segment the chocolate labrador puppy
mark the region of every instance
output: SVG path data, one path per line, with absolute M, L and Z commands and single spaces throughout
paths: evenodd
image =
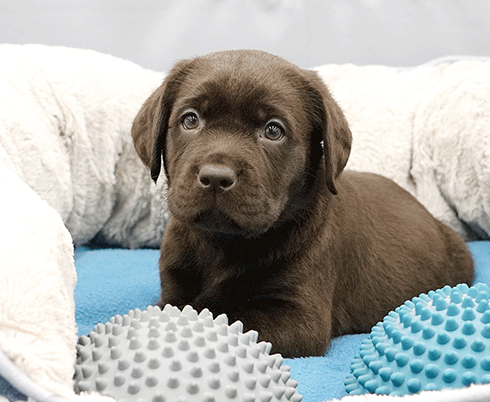
M 366 332 L 391 310 L 417 294 L 449 285 L 473 281 L 473 261 L 464 243 L 453 231 L 434 218 L 414 197 L 390 180 L 373 174 L 342 172 L 349 156 L 352 137 L 344 115 L 317 74 L 300 68 L 278 57 L 263 52 L 242 50 L 222 52 L 179 62 L 171 71 L 164 82 L 145 103 L 134 121 L 132 133 L 137 152 L 156 180 L 160 173 L 162 160 L 169 187 L 168 204 L 172 217 L 167 226 L 161 249 L 160 267 L 162 290 L 160 305 L 191 306 L 198 310 L 207 308 L 215 314 L 226 313 L 230 321 L 241 320 L 246 330 L 256 329 L 260 339 L 272 342 L 273 350 L 288 357 L 324 354 L 332 337 L 347 333 Z

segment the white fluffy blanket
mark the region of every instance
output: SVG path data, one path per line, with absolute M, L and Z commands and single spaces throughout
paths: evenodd
M 163 74 L 145 70 L 129 62 L 91 51 L 33 45 L 0 45 L 0 350 L 37 383 L 53 394 L 73 400 L 72 381 L 76 336 L 73 295 L 76 274 L 73 259 L 73 243 L 80 246 L 93 239 L 124 247 L 159 246 L 167 215 L 163 199 L 164 183 L 155 186 L 133 150 L 129 132 L 132 120 L 142 103 L 163 79 Z M 379 66 L 365 67 L 327 65 L 318 69 L 345 111 L 354 135 L 354 149 L 348 166 L 353 169 L 374 171 L 391 177 L 415 195 L 436 216 L 468 238 L 490 238 L 490 62 L 460 61 L 403 70 Z
M 461 234 L 467 240 L 490 239 L 490 62 L 479 59 L 452 61 L 439 60 L 413 69 L 399 69 L 382 66 L 326 65 L 317 69 L 345 112 L 354 136 L 353 149 L 346 168 L 355 170 L 369 171 L 387 176 L 412 193 L 435 216 Z
M 0 349 L 25 372 L 51 392 L 69 398 L 73 397 L 72 380 L 76 338 L 73 291 L 76 279 L 73 257 L 73 244 L 81 245 L 96 237 L 109 243 L 127 247 L 158 246 L 165 226 L 164 210 L 161 198 L 152 196 L 162 191 L 151 182 L 148 174 L 134 151 L 129 133 L 132 120 L 143 102 L 163 79 L 163 75 L 143 69 L 135 64 L 91 51 L 32 45 L 0 45 Z

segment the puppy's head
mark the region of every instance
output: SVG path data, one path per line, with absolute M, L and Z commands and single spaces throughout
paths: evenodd
M 347 162 L 351 144 L 351 134 L 342 112 L 319 77 L 314 72 L 301 69 L 282 59 L 264 52 L 243 50 L 215 53 L 178 63 L 171 71 L 163 83 L 144 104 L 133 123 L 132 134 L 136 149 L 143 162 L 149 167 L 153 180 L 158 179 L 163 161 L 169 188 L 168 204 L 173 216 L 184 223 L 196 226 L 205 230 L 253 236 L 266 232 L 275 224 L 294 217 L 294 210 L 304 202 L 312 188 L 317 185 L 326 185 L 332 194 L 337 194 L 335 182 Z

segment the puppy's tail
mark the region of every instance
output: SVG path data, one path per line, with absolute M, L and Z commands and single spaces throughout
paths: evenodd
M 465 243 L 461 237 L 451 229 L 438 220 L 439 229 L 443 237 L 444 243 L 446 247 L 446 255 L 448 256 L 447 271 L 449 282 L 447 283 L 453 286 L 460 283 L 465 283 L 471 286 L 474 279 L 474 262 L 471 254 Z

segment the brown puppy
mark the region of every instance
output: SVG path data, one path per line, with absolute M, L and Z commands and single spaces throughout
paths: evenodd
M 289 356 L 324 355 L 331 337 L 350 332 L 366 332 L 389 311 L 415 295 L 448 285 L 473 281 L 473 262 L 465 244 L 455 233 L 431 216 L 412 196 L 390 180 L 373 174 L 342 172 L 350 152 L 351 134 L 343 114 L 316 73 L 302 69 L 278 57 L 260 51 L 231 51 L 217 53 L 178 63 L 163 83 L 145 103 L 134 121 L 132 132 L 136 150 L 156 181 L 163 161 L 169 188 L 168 205 L 172 215 L 162 243 L 160 265 L 162 287 L 161 306 L 167 303 L 180 307 L 190 305 L 199 310 L 207 308 L 215 314 L 226 313 L 231 321 L 241 320 L 246 330 L 256 329 L 260 339 L 272 342 L 274 351 Z

